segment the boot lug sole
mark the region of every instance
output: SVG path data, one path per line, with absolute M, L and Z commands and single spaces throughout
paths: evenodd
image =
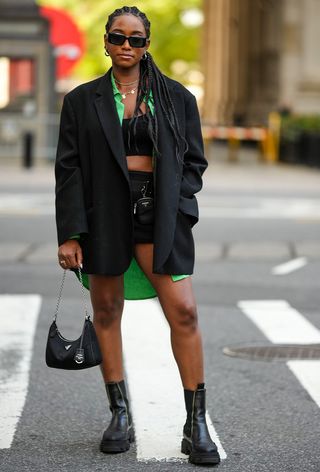
M 220 463 L 220 459 L 219 455 L 207 455 L 205 456 L 198 453 L 199 454 L 192 454 L 192 452 L 189 456 L 189 462 L 195 464 L 218 464 Z
M 100 451 L 104 453 L 119 453 L 128 451 L 130 448 L 130 443 L 134 442 L 134 433 L 132 432 L 129 436 L 129 438 L 125 440 L 102 440 L 100 444 Z
M 216 464 L 220 463 L 220 457 L 218 452 L 210 453 L 204 453 L 192 451 L 192 447 L 191 446 L 187 440 L 183 439 L 181 445 L 181 452 L 184 454 L 189 455 L 189 462 L 195 464 Z
M 114 441 L 104 442 L 100 444 L 100 451 L 104 453 L 119 453 L 128 451 L 130 448 L 130 444 L 129 440 L 127 441 Z

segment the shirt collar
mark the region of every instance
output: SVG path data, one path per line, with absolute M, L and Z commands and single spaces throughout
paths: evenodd
M 121 94 L 119 90 L 116 85 L 112 69 L 111 71 L 111 80 L 113 92 L 115 98 L 117 99 L 119 96 L 121 101 Z

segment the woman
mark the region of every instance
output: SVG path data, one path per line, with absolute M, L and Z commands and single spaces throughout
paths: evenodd
M 182 452 L 189 455 L 189 461 L 196 464 L 216 463 L 220 460 L 216 445 L 210 438 L 206 423 L 202 344 L 198 325 L 196 305 L 191 280 L 194 262 L 194 247 L 191 227 L 198 221 L 198 207 L 194 194 L 202 188 L 202 175 L 208 164 L 204 156 L 199 116 L 195 98 L 184 86 L 162 74 L 147 51 L 150 44 L 150 23 L 145 14 L 135 7 L 125 7 L 116 10 L 109 16 L 104 37 L 105 54 L 111 56 L 112 66 L 104 76 L 78 87 L 66 95 L 63 104 L 55 170 L 56 178 L 56 219 L 59 245 L 58 256 L 61 267 L 74 270 L 83 265 L 84 281 L 89 290 L 94 314 L 94 323 L 103 357 L 102 370 L 112 414 L 111 422 L 104 433 L 100 446 L 101 451 L 108 453 L 127 451 L 133 439 L 132 419 L 124 379 L 121 334 L 121 317 L 125 298 L 139 299 L 157 296 L 170 326 L 172 346 L 184 389 L 187 418 L 183 429 Z

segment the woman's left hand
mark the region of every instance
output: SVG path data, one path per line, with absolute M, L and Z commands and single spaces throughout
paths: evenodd
M 78 241 L 74 239 L 70 239 L 59 246 L 58 254 L 58 258 L 60 266 L 64 269 L 68 269 L 82 267 L 82 259 L 83 261 L 82 251 L 81 247 Z

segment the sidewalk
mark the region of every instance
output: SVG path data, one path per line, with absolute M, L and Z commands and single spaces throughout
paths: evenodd
M 273 164 L 259 162 L 257 158 L 257 150 L 243 147 L 239 152 L 239 161 L 231 163 L 227 161 L 227 147 L 214 143 L 210 148 L 208 158 L 209 165 L 204 175 L 204 183 L 203 192 L 214 190 L 219 191 L 242 191 L 259 193 L 272 190 L 281 193 L 299 194 L 300 192 L 316 196 L 320 194 L 320 168 L 313 168 L 301 166 L 288 165 L 283 163 Z M 54 187 L 54 171 L 53 164 L 44 162 L 34 168 L 26 169 L 20 167 L 17 163 L 11 166 L 3 165 L 0 160 L 0 191 L 12 186 L 16 187 L 20 185 L 31 188 L 40 187 Z
M 293 194 L 298 193 L 320 195 L 320 168 L 312 168 L 304 166 L 297 166 L 280 163 L 265 163 L 258 160 L 256 150 L 244 147 L 239 150 L 239 160 L 236 162 L 227 162 L 227 156 L 228 152 L 226 147 L 219 144 L 213 144 L 210 148 L 209 157 L 209 165 L 204 175 L 204 190 L 231 191 L 238 191 L 255 192 L 259 193 L 272 190 L 276 192 Z
M 2 165 L 0 160 L 0 191 L 6 190 L 7 191 L 12 187 L 16 188 L 20 186 L 33 189 L 42 187 L 48 190 L 54 186 L 54 169 L 52 164 L 43 165 L 27 169 L 17 166 Z

